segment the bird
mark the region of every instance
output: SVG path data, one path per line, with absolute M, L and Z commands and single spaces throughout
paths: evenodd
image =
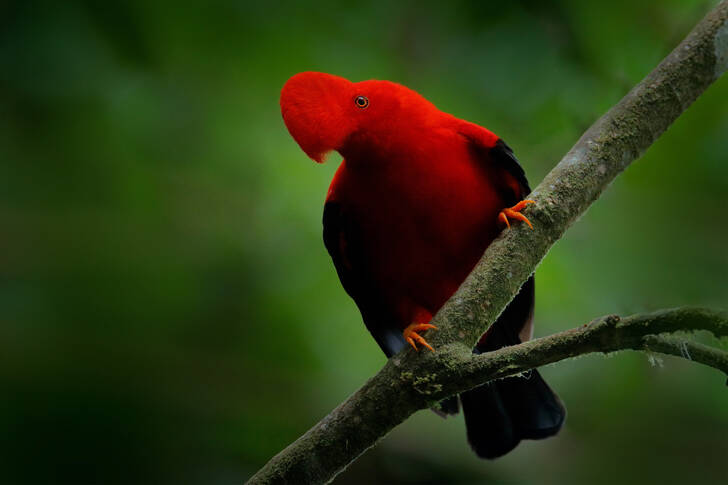
M 533 201 L 525 198 L 530 192 L 528 181 L 511 148 L 499 137 L 487 129 L 444 112 L 414 90 L 394 82 L 382 80 L 351 81 L 337 75 L 310 71 L 295 74 L 285 82 L 280 95 L 281 116 L 292 138 L 312 161 L 323 163 L 330 152 L 336 151 L 343 157 L 327 192 L 323 212 L 323 240 L 344 289 L 357 305 L 366 327 L 388 359 L 407 346 L 436 351 L 426 340 L 426 334 L 437 330 L 430 320 L 467 277 L 492 241 L 516 220 L 534 227 L 523 212 Z M 513 450 L 524 439 L 543 439 L 557 434 L 564 422 L 567 409 L 535 369 L 521 376 L 493 381 L 460 394 L 468 442 L 479 458 L 495 459 Z M 477 343 L 472 353 L 480 354 L 532 338 L 535 287 L 533 275 Z M 457 395 L 440 402 L 438 414 L 447 415 L 460 412 Z

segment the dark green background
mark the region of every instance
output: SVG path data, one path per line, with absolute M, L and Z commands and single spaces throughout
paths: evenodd
M 413 87 L 445 111 L 489 127 L 512 145 L 535 186 L 589 125 L 668 54 L 715 2 L 679 0 L 590 2 L 567 0 L 555 2 L 280 2 L 4 2 L 0 3 L 0 483 L 240 483 L 375 373 L 385 360 L 338 281 L 321 241 L 321 206 L 339 155 L 320 166 L 307 159 L 287 133 L 279 114 L 278 94 L 286 78 L 301 70 L 321 70 L 354 79 L 390 79 Z M 407 420 L 342 476 L 338 483 L 639 483 L 660 482 L 713 483 L 728 478 L 728 389 L 720 373 L 689 362 L 628 352 L 609 357 L 591 356 L 559 363 L 542 370 L 570 409 L 566 427 L 556 439 L 525 443 L 501 461 L 478 461 L 466 445 L 462 417 L 444 420 L 427 411 Z M 580 325 L 597 316 L 695 304 L 726 308 L 728 300 L 728 78 L 715 84 L 642 158 L 619 179 L 554 248 L 537 271 L 537 336 Z

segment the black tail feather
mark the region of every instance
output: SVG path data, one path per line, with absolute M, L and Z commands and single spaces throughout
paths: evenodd
M 542 439 L 556 434 L 560 429 L 565 419 L 566 411 L 562 402 L 543 379 L 539 373 L 534 368 L 526 376 L 509 378 L 493 383 L 521 439 Z
M 494 381 L 461 394 L 461 399 L 469 443 L 478 456 L 485 458 L 497 458 L 512 450 L 524 439 L 542 439 L 556 434 L 561 429 L 567 412 L 561 401 L 535 369 L 523 375 Z M 534 298 L 534 285 L 532 277 L 524 285 L 520 292 L 489 330 L 485 339 L 478 344 L 473 353 L 483 353 L 520 342 L 518 334 L 530 317 Z
M 489 383 L 460 395 L 465 418 L 468 441 L 478 456 L 490 459 L 500 457 L 514 449 L 524 439 L 542 439 L 556 434 L 563 424 L 566 412 L 562 402 L 534 369 L 528 377 L 513 377 Z
M 465 421 L 468 441 L 477 455 L 482 458 L 494 458 L 504 455 L 516 447 L 521 440 L 496 387 L 493 383 L 488 383 L 460 395 Z

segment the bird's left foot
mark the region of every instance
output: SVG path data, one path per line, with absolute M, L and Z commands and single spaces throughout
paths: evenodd
M 437 329 L 437 327 L 431 324 L 425 323 L 413 323 L 404 329 L 403 336 L 407 342 L 409 342 L 415 350 L 419 350 L 415 342 L 416 342 L 428 348 L 434 352 L 434 350 L 427 342 L 424 338 L 417 333 L 423 331 L 431 329 Z
M 498 220 L 504 223 L 509 229 L 510 227 L 509 218 L 524 221 L 532 230 L 533 227 L 529 220 L 520 211 L 524 209 L 527 206 L 525 205 L 536 202 L 532 200 L 522 200 L 512 207 L 504 209 L 499 213 Z

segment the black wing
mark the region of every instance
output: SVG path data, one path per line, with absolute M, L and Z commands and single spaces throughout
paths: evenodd
M 355 221 L 338 202 L 330 201 L 324 205 L 323 224 L 323 233 L 324 243 L 331 257 L 343 287 L 356 303 L 366 326 L 386 355 L 390 357 L 399 351 L 405 344 L 403 337 L 394 320 L 388 313 L 386 305 L 382 301 L 377 288 L 367 271 L 368 265 L 361 247 L 362 235 Z

